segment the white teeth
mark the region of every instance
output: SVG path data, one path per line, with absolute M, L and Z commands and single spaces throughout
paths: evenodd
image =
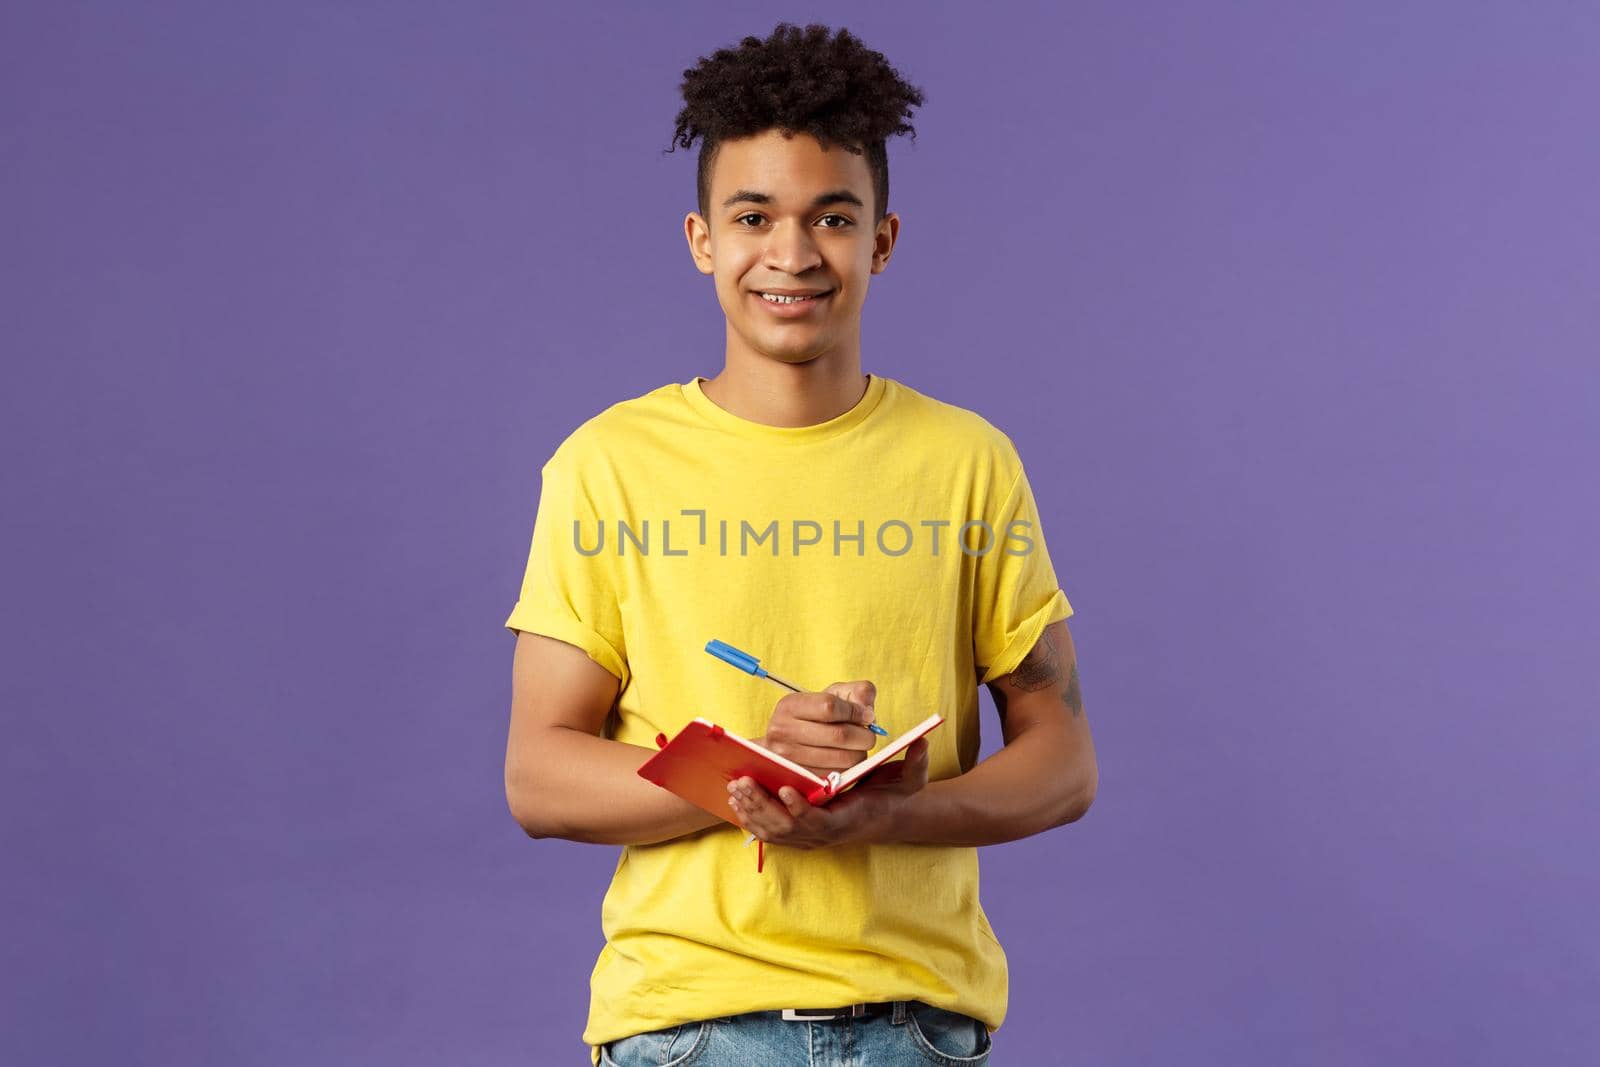
M 815 298 L 812 296 L 807 296 L 803 297 L 795 296 L 776 296 L 771 294 L 761 293 L 762 298 L 770 302 L 781 303 L 792 303 Z

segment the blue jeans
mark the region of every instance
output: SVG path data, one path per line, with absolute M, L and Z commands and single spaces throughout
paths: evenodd
M 901 1067 L 967 1067 L 987 1067 L 992 1040 L 985 1025 L 975 1018 L 915 1001 L 899 1001 L 888 1014 L 815 1021 L 784 1021 L 778 1012 L 757 1012 L 708 1019 L 635 1035 L 607 1043 L 601 1049 L 602 1067 Z

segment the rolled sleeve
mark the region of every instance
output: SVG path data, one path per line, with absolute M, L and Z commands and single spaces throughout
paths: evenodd
M 541 634 L 576 646 L 626 686 L 630 677 L 614 573 L 603 550 L 586 555 L 579 547 L 599 545 L 599 523 L 579 480 L 559 452 L 542 468 L 540 498 L 519 597 L 504 624 L 508 630 Z
M 1059 584 L 1047 549 L 1031 487 L 1019 461 L 1015 481 L 1000 505 L 987 520 L 994 530 L 994 547 L 976 561 L 973 638 L 974 660 L 980 671 L 980 684 L 987 684 L 1014 671 L 1037 642 L 1048 624 L 1070 617 L 1074 610 Z

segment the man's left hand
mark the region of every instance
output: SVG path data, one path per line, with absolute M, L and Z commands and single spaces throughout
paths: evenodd
M 892 824 L 897 809 L 927 784 L 928 740 L 920 737 L 907 748 L 905 758 L 878 767 L 861 782 L 823 807 L 812 806 L 799 791 L 785 785 L 776 797 L 747 776 L 729 782 L 730 808 L 743 827 L 765 842 L 805 850 L 883 838 L 884 829 Z

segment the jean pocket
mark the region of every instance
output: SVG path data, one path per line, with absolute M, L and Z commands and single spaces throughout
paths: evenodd
M 991 1050 L 991 1037 L 985 1024 L 973 1017 L 919 1002 L 912 1002 L 908 1009 L 907 1029 L 919 1052 L 930 1061 L 943 1067 L 986 1064 Z
M 688 1067 L 699 1059 L 709 1042 L 713 1021 L 708 1019 L 633 1035 L 601 1045 L 601 1063 L 607 1067 Z

